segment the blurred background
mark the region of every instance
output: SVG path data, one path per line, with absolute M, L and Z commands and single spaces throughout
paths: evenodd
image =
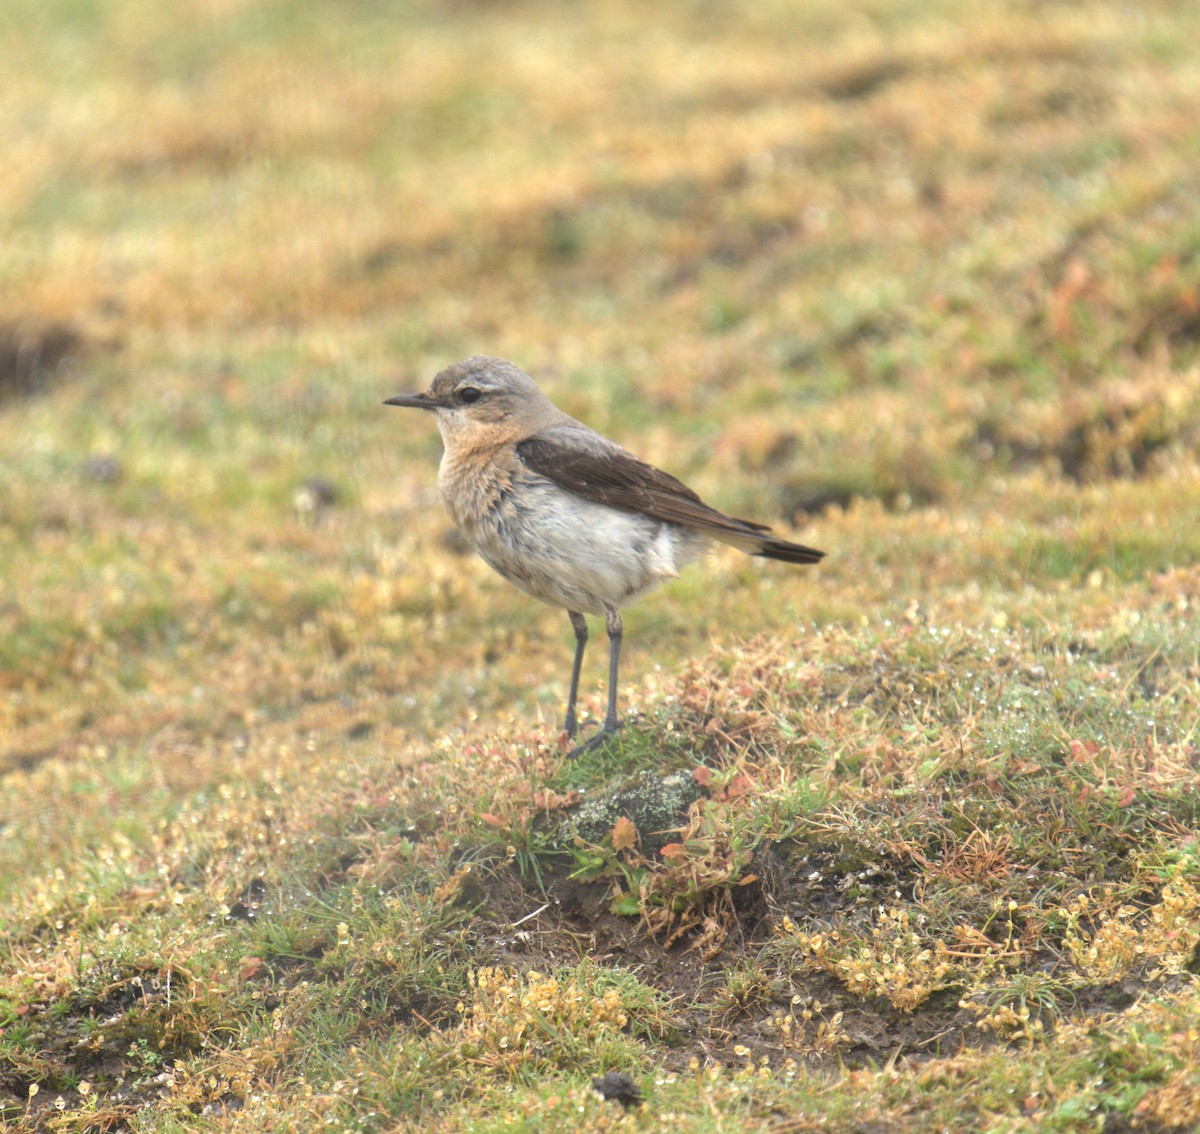
M 530 372 L 562 407 L 688 481 L 719 506 L 766 520 L 831 553 L 819 574 L 767 570 L 721 555 L 630 615 L 630 685 L 732 636 L 880 622 L 931 606 L 952 621 L 1044 624 L 1067 606 L 1079 626 L 1195 560 L 1200 535 L 1195 446 L 1200 436 L 1200 11 L 1194 3 L 770 2 L 595 3 L 265 0 L 7 0 L 0 54 L 0 454 L 0 768 L 11 813 L 0 831 L 0 862 L 11 887 L 34 855 L 66 860 L 98 837 L 139 839 L 178 798 L 264 766 L 402 754 L 444 730 L 485 730 L 504 716 L 555 723 L 571 641 L 566 619 L 508 590 L 454 540 L 433 488 L 439 445 L 432 423 L 382 408 L 383 397 L 424 386 L 438 368 L 474 352 L 505 356 Z

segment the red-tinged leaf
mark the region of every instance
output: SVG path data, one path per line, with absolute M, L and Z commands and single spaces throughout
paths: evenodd
M 478 817 L 480 821 L 492 827 L 502 829 L 508 826 L 505 820 L 491 813 L 480 813 Z
M 1130 786 L 1125 791 L 1117 802 L 1117 806 L 1124 808 L 1129 806 L 1134 802 L 1136 795 L 1135 789 Z
M 687 857 L 687 849 L 684 843 L 672 843 L 662 847 L 660 852 L 664 858 L 670 859 Z
M 703 788 L 707 789 L 712 781 L 712 770 L 703 766 L 697 766 L 693 771 L 693 775 L 697 783 Z
M 758 881 L 758 876 L 754 874 L 748 874 L 739 880 L 738 885 L 744 886 L 752 884 Z
M 638 832 L 636 827 L 629 818 L 622 816 L 616 820 L 611 835 L 614 851 L 618 852 L 636 847 L 638 839 Z
M 753 781 L 746 774 L 737 774 L 724 789 L 723 797 L 728 800 L 736 799 L 748 793 L 753 787 Z
M 239 962 L 239 974 L 242 980 L 246 981 L 252 979 L 260 973 L 264 967 L 264 961 L 260 957 L 252 955 L 246 955 L 241 958 Z

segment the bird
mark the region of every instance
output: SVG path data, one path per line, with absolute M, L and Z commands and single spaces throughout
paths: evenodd
M 603 618 L 609 641 L 607 711 L 599 732 L 567 754 L 573 756 L 607 742 L 620 728 L 617 689 L 622 636 L 621 609 L 694 562 L 714 540 L 756 556 L 796 564 L 817 564 L 825 552 L 776 537 L 767 525 L 729 515 L 703 502 L 694 490 L 557 408 L 528 374 L 504 359 L 475 355 L 439 371 L 426 391 L 389 397 L 383 404 L 432 412 L 444 444 L 437 483 L 447 513 L 468 544 L 498 573 L 522 591 L 567 612 L 576 640 L 563 732 L 573 742 L 581 729 L 576 707 L 581 669 L 589 633 L 585 613 Z

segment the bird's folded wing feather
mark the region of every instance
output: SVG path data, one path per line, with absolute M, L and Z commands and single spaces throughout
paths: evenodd
M 517 455 L 526 467 L 566 490 L 591 501 L 619 509 L 643 514 L 658 520 L 694 528 L 710 533 L 717 538 L 759 537 L 771 531 L 766 525 L 729 516 L 705 504 L 694 491 L 675 478 L 616 446 L 592 449 L 542 436 L 520 442 L 516 447 Z

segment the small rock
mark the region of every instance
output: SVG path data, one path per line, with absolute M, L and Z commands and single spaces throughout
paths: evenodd
M 568 826 L 586 843 L 599 844 L 609 838 L 617 819 L 628 818 L 641 836 L 644 853 L 652 853 L 678 838 L 675 830 L 686 821 L 689 808 L 703 793 L 692 772 L 685 769 L 663 777 L 647 771 L 615 788 L 592 793 L 575 812 Z
M 642 1093 L 633 1078 L 627 1073 L 613 1071 L 592 1080 L 593 1087 L 602 1098 L 619 1102 L 627 1110 L 643 1102 Z
M 300 483 L 293 496 L 293 506 L 298 515 L 314 517 L 324 509 L 337 503 L 339 496 L 337 488 L 332 482 L 320 477 L 311 477 Z
M 116 484 L 123 478 L 123 467 L 115 457 L 105 454 L 95 454 L 85 459 L 82 465 L 82 474 L 86 480 L 99 484 Z

